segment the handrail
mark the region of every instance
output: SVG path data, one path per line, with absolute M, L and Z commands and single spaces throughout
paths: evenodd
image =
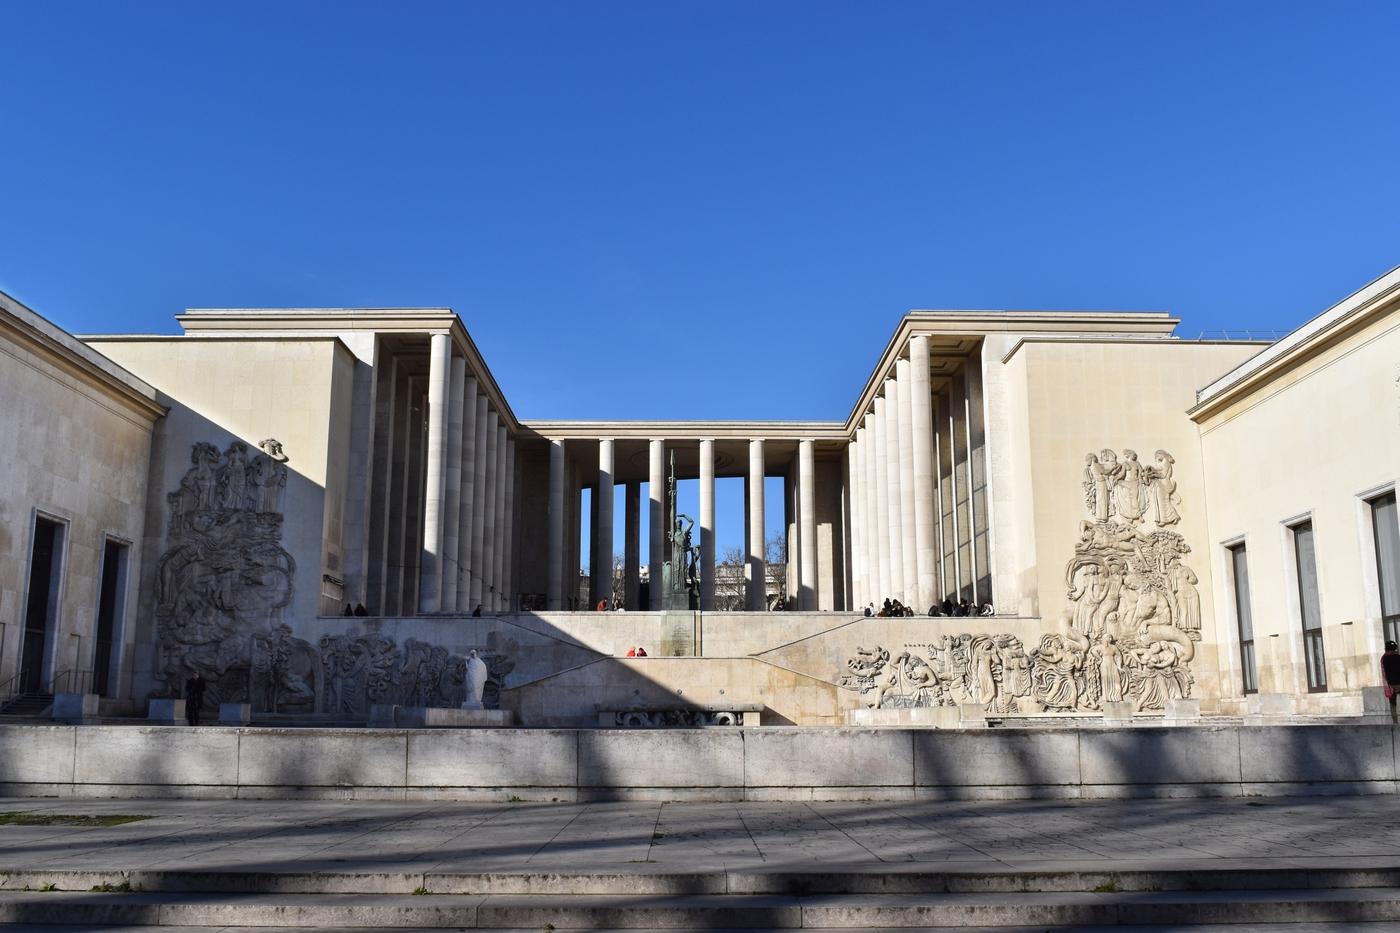
M 84 693 L 89 692 L 93 672 L 80 670 L 65 670 L 55 674 L 49 681 L 49 693 L 55 695 L 59 693 Z M 62 687 L 70 689 L 60 689 Z
M 6 703 L 19 693 L 18 685 L 24 673 L 22 670 L 14 674 L 10 679 L 0 684 L 0 704 Z

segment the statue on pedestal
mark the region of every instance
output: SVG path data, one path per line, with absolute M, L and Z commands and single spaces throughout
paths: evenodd
M 465 696 L 461 708 L 468 710 L 477 710 L 484 709 L 483 696 L 488 674 L 488 669 L 486 663 L 478 657 L 478 652 L 474 649 L 470 651 L 465 667 Z
M 668 481 L 669 515 L 668 528 L 669 558 L 663 565 L 662 608 L 666 610 L 695 610 L 699 608 L 700 549 L 692 544 L 693 518 L 677 511 L 676 498 L 675 451 L 671 455 L 670 475 Z

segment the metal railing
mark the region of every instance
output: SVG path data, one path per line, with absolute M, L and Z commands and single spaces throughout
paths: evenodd
M 1261 341 L 1274 342 L 1285 336 L 1287 332 L 1270 329 L 1218 329 L 1214 330 L 1202 330 L 1196 338 L 1188 338 L 1197 341 Z
M 80 670 L 66 670 L 57 673 L 50 679 L 47 692 L 54 696 L 60 693 L 91 693 L 91 687 L 93 672 Z

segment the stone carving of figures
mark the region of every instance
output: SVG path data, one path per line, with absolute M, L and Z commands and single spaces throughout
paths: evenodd
M 1122 653 L 1110 636 L 1105 633 L 1100 642 L 1100 676 L 1103 702 L 1120 702 L 1124 699 L 1122 661 Z
M 1073 605 L 1073 624 L 1076 631 L 1085 635 L 1091 635 L 1094 629 L 1093 619 L 1096 610 L 1108 592 L 1108 587 L 1102 580 L 1101 570 L 1096 563 L 1084 563 L 1075 568 L 1075 576 L 1067 596 Z
M 969 663 L 964 686 L 969 703 L 987 704 L 993 702 L 996 696 L 996 683 L 993 673 L 993 664 L 997 653 L 990 638 L 984 634 L 971 637 L 968 647 Z
M 1173 475 L 1174 459 L 1167 451 L 1159 449 L 1154 454 L 1155 467 L 1151 470 L 1150 489 L 1150 500 L 1153 511 L 1153 520 L 1159 526 L 1173 525 L 1181 521 L 1177 506 L 1181 502 Z
M 1159 641 L 1130 650 L 1130 689 L 1136 711 L 1165 709 L 1167 699 L 1184 698 L 1189 692 L 1188 676 L 1178 663 L 1179 659 L 1171 643 Z
M 1122 475 L 1122 468 L 1118 461 L 1117 455 L 1112 449 L 1104 448 L 1098 454 L 1099 467 L 1108 490 L 1107 515 L 1110 520 L 1116 513 L 1117 487 Z
M 220 457 L 218 450 L 213 444 L 201 442 L 194 445 L 191 459 L 193 465 L 181 482 L 181 488 L 190 492 L 190 501 L 186 499 L 186 504 L 197 509 L 206 510 L 214 508 L 217 477 L 217 468 Z
M 1049 633 L 1042 636 L 1039 646 L 1033 654 L 1032 665 L 1032 695 L 1046 710 L 1071 711 L 1078 707 L 1078 690 L 1074 675 L 1078 660 L 1065 644 L 1061 635 Z
M 1200 596 L 1196 585 L 1199 581 L 1194 572 L 1183 563 L 1177 562 L 1169 570 L 1171 584 L 1178 610 L 1173 622 L 1184 631 L 1199 633 L 1201 628 Z
M 1084 484 L 1087 506 L 1095 521 L 1106 521 L 1110 518 L 1111 501 L 1110 477 L 1105 466 L 1095 454 L 1089 453 L 1086 457 L 1086 463 L 1084 471 Z
M 234 441 L 225 451 L 225 464 L 220 472 L 219 481 L 219 500 L 222 508 L 241 511 L 247 507 L 247 487 L 249 467 L 247 456 L 247 446 L 241 442 Z
M 1118 482 L 1115 489 L 1115 503 L 1117 515 L 1135 524 L 1143 518 L 1145 499 L 1143 481 L 1143 469 L 1134 450 L 1124 449 L 1123 460 L 1119 462 Z
M 1002 689 L 1009 698 L 1028 696 L 1031 691 L 1030 662 L 1019 639 L 1011 636 L 1005 636 L 1000 639 L 1002 671 Z
M 287 467 L 281 462 L 264 452 L 256 456 L 252 468 L 253 483 L 257 492 L 257 511 L 267 513 L 281 513 L 283 509 L 284 495 L 287 482 Z
M 475 649 L 470 651 L 466 664 L 465 697 L 461 709 L 483 709 L 482 699 L 486 685 L 488 672 L 486 663 L 479 658 Z

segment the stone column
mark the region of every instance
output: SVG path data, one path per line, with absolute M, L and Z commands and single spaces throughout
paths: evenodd
M 874 482 L 876 495 L 875 528 L 878 589 L 873 598 L 878 607 L 883 600 L 893 596 L 892 579 L 892 560 L 889 527 L 889 486 L 888 447 L 886 440 L 887 420 L 886 416 L 888 401 L 882 396 L 874 398 L 872 423 L 873 439 Z
M 444 518 L 441 600 L 440 609 L 446 612 L 456 612 L 459 574 L 458 555 L 460 545 L 459 536 L 462 479 L 461 470 L 464 389 L 466 360 L 455 355 L 451 361 L 448 407 L 448 423 Z
M 865 518 L 861 514 L 865 506 L 865 493 L 861 482 L 865 475 L 861 470 L 861 438 L 865 436 L 863 427 L 856 427 L 855 434 L 846 448 L 847 465 L 846 472 L 846 501 L 850 507 L 850 523 L 846 531 L 846 539 L 850 541 L 851 569 L 851 591 L 846 595 L 852 609 L 865 606 Z
M 499 611 L 505 607 L 504 580 L 504 561 L 505 555 L 504 540 L 507 524 L 505 510 L 505 492 L 508 478 L 507 467 L 507 446 L 509 438 L 503 419 L 499 419 L 495 467 L 497 471 L 497 480 L 495 486 L 495 499 L 493 507 L 496 521 L 492 569 L 492 577 L 495 595 L 492 608 Z
M 764 444 L 763 439 L 751 439 L 749 445 L 748 498 L 748 550 L 749 580 L 748 611 L 766 611 L 766 587 L 764 479 L 765 475 Z
M 934 488 L 929 345 L 927 335 L 911 336 L 910 348 L 913 478 L 917 587 L 919 601 L 915 609 L 924 612 L 936 599 L 936 536 L 934 530 Z
M 473 502 L 475 483 L 475 449 L 477 381 L 474 375 L 465 375 L 461 410 L 462 414 L 460 458 L 460 483 L 458 505 L 457 591 L 453 608 L 458 612 L 470 612 L 471 538 Z
M 499 419 L 496 411 L 489 411 L 486 420 L 486 453 L 485 516 L 483 526 L 483 538 L 481 603 L 486 611 L 494 610 L 495 563 L 498 510 L 496 506 L 500 473 L 497 467 L 499 438 Z
M 949 393 L 947 418 L 948 466 L 947 482 L 949 489 L 952 538 L 952 548 L 954 571 L 951 597 L 954 602 L 958 602 L 963 596 L 963 582 L 961 552 L 961 532 L 959 518 L 957 470 L 957 435 L 955 393 L 950 389 Z
M 939 403 L 936 398 L 930 400 L 933 419 L 933 484 L 936 506 L 936 528 L 935 541 L 937 570 L 935 598 L 940 601 L 945 598 L 948 591 L 946 560 L 945 527 L 946 517 L 942 476 L 943 448 L 943 429 Z
M 863 442 L 862 465 L 864 473 L 864 535 L 866 570 L 866 603 L 877 602 L 881 599 L 882 586 L 880 577 L 878 507 L 876 461 L 877 444 L 874 427 L 876 420 L 872 412 L 867 412 L 861 417 L 865 437 Z
M 624 577 L 624 606 L 629 611 L 635 611 L 643 607 L 639 606 L 640 561 L 640 482 L 634 481 L 625 484 Z
M 565 448 L 563 439 L 550 439 L 548 502 L 548 557 L 547 606 L 550 611 L 563 611 L 564 582 L 565 482 Z
M 981 600 L 979 589 L 979 566 L 977 550 L 977 512 L 975 500 L 975 489 L 973 427 L 971 406 L 972 380 L 969 361 L 963 368 L 964 386 L 962 397 L 963 406 L 965 450 L 967 454 L 965 463 L 967 494 L 967 530 L 970 567 L 969 577 L 972 603 L 975 607 Z
M 444 536 L 448 425 L 449 415 L 448 404 L 451 374 L 451 340 L 447 333 L 430 336 L 430 365 L 428 389 L 428 420 L 425 502 L 418 606 L 420 612 L 438 612 L 441 607 Z
M 884 383 L 886 403 L 885 408 L 885 435 L 887 466 L 887 533 L 890 540 L 890 575 L 889 580 L 890 596 L 901 601 L 906 599 L 904 571 L 903 542 L 903 499 L 901 491 L 899 424 L 899 388 L 895 378 L 887 378 Z
M 664 559 L 665 518 L 663 505 L 665 496 L 665 445 L 662 439 L 652 439 L 649 444 L 649 552 L 648 559 L 649 581 L 649 609 L 656 610 L 662 609 L 662 566 Z
M 901 512 L 900 516 L 902 568 L 904 591 L 901 601 L 919 611 L 926 611 L 927 605 L 919 606 L 915 510 L 914 503 L 914 465 L 912 435 L 912 397 L 910 367 L 908 360 L 900 359 L 896 361 L 896 378 L 899 388 L 898 403 Z
M 506 477 L 504 501 L 504 511 L 505 527 L 503 545 L 503 556 L 502 579 L 503 595 L 502 610 L 513 613 L 517 608 L 514 597 L 515 562 L 514 558 L 515 524 L 516 450 L 516 443 L 514 439 L 508 439 L 506 446 Z
M 484 591 L 485 541 L 485 520 L 487 509 L 487 465 L 489 457 L 488 442 L 488 401 L 485 393 L 479 393 L 476 400 L 476 433 L 473 463 L 473 503 L 470 554 L 470 572 L 471 582 L 468 611 L 472 611 L 481 604 Z
M 603 599 L 609 600 L 610 609 L 613 598 L 613 586 L 614 542 L 613 538 L 615 473 L 614 466 L 614 440 L 610 438 L 599 439 L 599 463 L 597 485 L 595 492 L 597 503 L 597 554 L 593 571 L 594 604 Z
M 699 465 L 700 481 L 699 496 L 700 526 L 700 610 L 707 611 L 714 610 L 715 558 L 715 486 L 714 439 L 702 439 L 699 443 Z
M 798 447 L 798 539 L 800 554 L 798 569 L 798 609 L 805 611 L 815 611 L 818 606 L 817 580 L 818 576 L 816 527 L 814 443 L 809 439 L 800 439 Z

